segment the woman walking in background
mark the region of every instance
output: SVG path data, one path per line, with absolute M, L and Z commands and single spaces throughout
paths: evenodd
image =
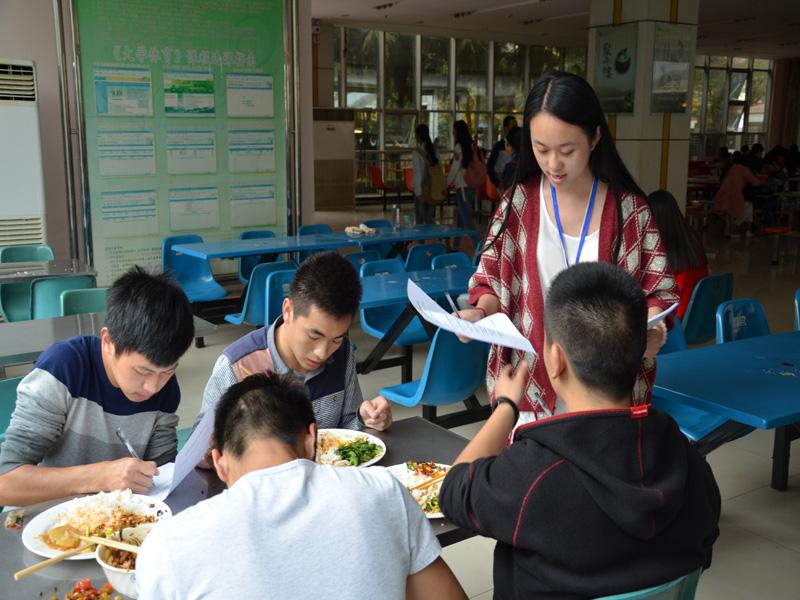
M 425 180 L 430 178 L 428 174 L 430 170 L 429 167 L 439 168 L 439 160 L 434 146 L 431 140 L 428 126 L 424 124 L 418 124 L 415 130 L 416 147 L 412 155 L 413 185 L 415 200 L 415 212 L 416 224 L 434 224 L 435 206 L 433 195 L 437 194 L 441 197 L 442 190 L 432 190 L 432 182 Z M 432 197 L 425 197 L 425 191 Z
M 450 170 L 447 177 L 447 186 L 454 184 L 457 204 L 457 226 L 464 229 L 475 230 L 474 222 L 472 216 L 472 210 L 475 204 L 476 192 L 474 188 L 468 185 L 465 178 L 466 172 L 474 157 L 477 161 L 476 150 L 467 123 L 461 119 L 454 123 L 454 130 L 455 143 L 452 158 L 450 162 Z

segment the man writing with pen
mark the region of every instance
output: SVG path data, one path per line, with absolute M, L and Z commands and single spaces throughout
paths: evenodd
M 173 461 L 177 452 L 176 425 L 180 391 L 174 374 L 180 357 L 186 352 L 194 336 L 191 307 L 183 291 L 167 275 L 151 275 L 136 266 L 114 282 L 108 293 L 106 322 L 99 336 L 79 336 L 56 343 L 40 356 L 33 369 L 18 385 L 16 406 L 0 450 L 0 505 L 26 505 L 72 495 L 129 488 L 138 494 L 148 491 L 158 466 Z

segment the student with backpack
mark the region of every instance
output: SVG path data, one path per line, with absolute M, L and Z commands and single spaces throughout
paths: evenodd
M 415 198 L 415 210 L 416 224 L 434 224 L 435 206 L 441 202 L 443 197 L 446 193 L 446 184 L 443 170 L 430 136 L 428 125 L 420 124 L 415 128 L 416 146 L 412 155 L 413 179 L 413 186 Z
M 476 197 L 476 188 L 483 184 L 486 177 L 486 166 L 479 156 L 466 122 L 462 120 L 457 120 L 454 125 L 455 143 L 446 185 L 454 184 L 456 189 L 457 213 L 457 227 L 471 230 L 475 229 L 472 213 Z

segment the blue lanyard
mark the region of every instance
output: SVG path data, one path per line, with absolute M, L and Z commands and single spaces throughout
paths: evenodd
M 591 219 L 598 183 L 597 176 L 594 179 L 588 206 L 581 233 L 575 260 L 575 264 L 580 263 L 580 258 Z M 553 203 L 554 214 L 564 254 L 564 258 L 568 269 L 570 265 L 566 245 L 564 239 L 563 227 L 560 218 L 556 193 L 554 186 L 550 184 L 551 195 Z

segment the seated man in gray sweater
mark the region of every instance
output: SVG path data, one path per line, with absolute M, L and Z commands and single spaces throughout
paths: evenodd
M 54 344 L 39 357 L 33 369 L 19 384 L 15 409 L 0 451 L 0 504 L 25 505 L 73 495 L 129 488 L 142 494 L 149 489 L 158 466 L 174 460 L 177 450 L 176 425 L 180 391 L 175 376 L 178 361 L 188 348 L 194 336 L 192 311 L 186 295 L 169 276 L 151 275 L 136 266 L 115 281 L 108 293 L 106 322 L 99 336 L 78 336 Z M 133 457 L 116 433 L 119 428 L 126 436 L 139 458 Z

